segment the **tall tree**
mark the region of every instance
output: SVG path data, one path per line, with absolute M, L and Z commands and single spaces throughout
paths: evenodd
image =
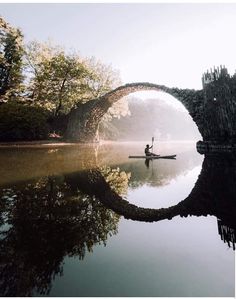
M 23 57 L 24 52 L 23 45 L 23 36 L 20 30 L 12 27 L 2 18 L 0 16 L 0 101 L 7 101 L 20 92 L 22 87 L 23 75 L 22 76 Z
M 83 83 L 83 79 L 88 75 L 88 71 L 82 62 L 78 55 L 69 55 L 65 54 L 64 50 L 58 47 L 53 47 L 48 44 L 40 44 L 35 42 L 30 44 L 27 48 L 26 60 L 27 62 L 27 69 L 31 77 L 29 83 L 29 91 L 31 92 L 31 96 L 36 103 L 52 111 L 54 115 L 58 115 L 60 113 L 67 113 L 83 95 L 86 87 Z
M 118 72 L 112 69 L 112 67 L 104 64 L 93 57 L 82 59 L 78 53 L 66 54 L 62 48 L 48 43 L 40 43 L 34 41 L 27 45 L 26 49 L 26 71 L 29 75 L 29 80 L 28 84 L 29 96 L 38 104 L 52 111 L 55 116 L 61 113 L 66 114 L 78 103 L 83 103 L 101 96 L 120 85 L 121 81 Z M 127 105 L 116 104 L 110 113 L 110 116 L 123 114 L 127 109 Z
M 119 71 L 113 69 L 111 65 L 107 65 L 98 60 L 94 57 L 90 58 L 86 58 L 85 62 L 87 66 L 90 71 L 90 77 L 85 77 L 86 85 L 89 87 L 87 96 L 90 98 L 97 98 L 116 88 L 122 84 L 120 77 Z M 124 97 L 119 101 L 115 103 L 109 108 L 108 112 L 104 115 L 102 123 L 104 127 L 113 117 L 118 118 L 121 116 L 125 116 L 129 114 L 129 111 L 127 97 Z
M 94 57 L 90 57 L 92 58 L 85 58 L 84 62 L 86 66 L 89 71 L 89 76 L 86 77 L 84 81 L 87 86 L 89 87 L 87 96 L 91 99 L 92 98 L 97 98 L 101 96 L 115 88 L 121 85 L 121 81 L 120 76 L 118 71 L 113 69 L 111 65 L 107 65 L 98 60 Z

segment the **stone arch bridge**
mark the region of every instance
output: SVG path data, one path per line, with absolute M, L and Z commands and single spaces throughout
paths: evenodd
M 80 142 L 96 142 L 99 123 L 104 115 L 112 105 L 123 97 L 134 92 L 148 90 L 161 91 L 171 95 L 183 104 L 196 124 L 204 142 L 214 144 L 231 143 L 235 143 L 236 139 L 236 119 L 234 116 L 236 112 L 236 79 L 235 75 L 231 77 L 225 68 L 221 68 L 204 74 L 202 78 L 203 88 L 200 90 L 172 88 L 163 85 L 159 85 L 146 82 L 134 83 L 124 85 L 119 87 L 96 99 L 90 101 L 84 104 L 79 103 L 70 113 L 67 127 L 65 137 L 68 140 Z

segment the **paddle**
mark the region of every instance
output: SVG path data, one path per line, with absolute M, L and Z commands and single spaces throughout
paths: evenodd
M 154 137 L 152 137 L 152 152 L 153 154 L 153 149 Z

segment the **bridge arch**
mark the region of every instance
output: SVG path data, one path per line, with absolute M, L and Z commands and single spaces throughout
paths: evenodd
M 200 134 L 201 132 L 201 122 L 198 121 L 201 113 L 199 110 L 200 104 L 203 99 L 202 91 L 198 91 L 189 89 L 170 88 L 164 85 L 160 85 L 146 82 L 141 82 L 137 83 L 131 83 L 123 85 L 113 90 L 98 98 L 84 104 L 80 104 L 70 112 L 68 125 L 66 133 L 66 139 L 83 142 L 93 142 L 96 140 L 99 123 L 104 115 L 113 104 L 125 96 L 138 91 L 161 91 L 171 95 L 183 104 L 198 127 Z
M 188 101 L 184 95 L 184 90 L 176 88 L 170 88 L 164 85 L 160 85 L 146 82 L 140 82 L 138 83 L 131 83 L 123 85 L 109 92 L 103 96 L 109 103 L 113 104 L 118 101 L 123 97 L 135 92 L 142 91 L 161 91 L 171 95 L 181 102 L 185 107 L 188 111 L 189 106 Z M 188 89 L 189 93 L 192 91 Z

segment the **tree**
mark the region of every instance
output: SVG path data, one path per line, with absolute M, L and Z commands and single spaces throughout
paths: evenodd
M 94 57 L 86 59 L 86 64 L 90 72 L 90 78 L 85 78 L 86 82 L 85 83 L 89 86 L 90 94 L 88 94 L 90 99 L 95 98 L 99 98 L 99 97 L 116 88 L 122 84 L 118 70 L 113 70 L 111 65 L 106 65 L 101 62 Z M 127 97 L 125 97 L 120 100 L 112 105 L 104 116 L 102 120 L 102 127 L 106 127 L 108 122 L 110 122 L 112 118 L 119 118 L 123 116 L 129 115 L 129 110 Z
M 36 42 L 30 44 L 27 48 L 26 60 L 27 62 L 27 69 L 31 76 L 29 83 L 29 90 L 31 93 L 30 97 L 32 98 L 35 103 L 52 111 L 55 116 L 61 113 L 68 113 L 75 103 L 83 97 L 86 87 L 83 83 L 83 79 L 88 75 L 88 71 L 78 55 L 68 55 L 60 48 L 45 44 L 40 44 Z
M 2 102 L 7 101 L 20 92 L 22 88 L 23 77 L 22 73 L 24 49 L 23 48 L 23 36 L 20 30 L 11 27 L 4 19 L 0 17 L 0 98 Z
M 21 101 L 28 107 L 32 105 L 41 107 L 50 112 L 50 122 L 53 127 L 58 127 L 56 123 L 61 123 L 60 118 L 65 117 L 64 127 L 66 127 L 70 112 L 74 108 L 78 107 L 78 104 L 82 104 L 98 98 L 120 85 L 121 81 L 118 72 L 114 70 L 110 65 L 106 65 L 94 58 L 83 58 L 77 53 L 67 53 L 63 48 L 47 43 L 32 42 L 23 48 L 23 36 L 20 30 L 13 28 L 0 17 L 0 102 L 6 102 L 13 98 Z M 108 122 L 114 117 L 126 116 L 129 113 L 128 104 L 125 98 L 111 106 L 104 118 L 102 122 Z M 66 131 L 60 127 L 60 132 Z
M 0 105 L 0 141 L 30 140 L 48 139 L 49 130 L 48 121 L 47 123 L 48 114 L 43 108 L 26 105 L 21 104 L 23 103 L 13 101 Z
M 98 60 L 94 57 L 90 57 L 92 58 L 86 58 L 84 61 L 86 66 L 89 71 L 89 76 L 85 77 L 84 83 L 89 87 L 87 95 L 88 99 L 92 99 L 97 98 L 101 96 L 121 85 L 121 81 L 120 76 L 118 71 L 113 69 L 111 65 L 107 65 Z
M 66 54 L 62 48 L 48 43 L 39 43 L 34 41 L 28 44 L 26 48 L 26 70 L 29 75 L 29 80 L 28 84 L 29 96 L 36 103 L 52 111 L 56 117 L 60 113 L 66 114 L 79 103 L 84 103 L 101 96 L 115 88 L 121 84 L 119 73 L 103 63 L 93 57 L 82 59 L 78 53 Z M 124 102 L 115 104 L 113 108 L 109 112 L 109 119 L 114 116 L 119 115 L 126 115 L 128 105 Z

